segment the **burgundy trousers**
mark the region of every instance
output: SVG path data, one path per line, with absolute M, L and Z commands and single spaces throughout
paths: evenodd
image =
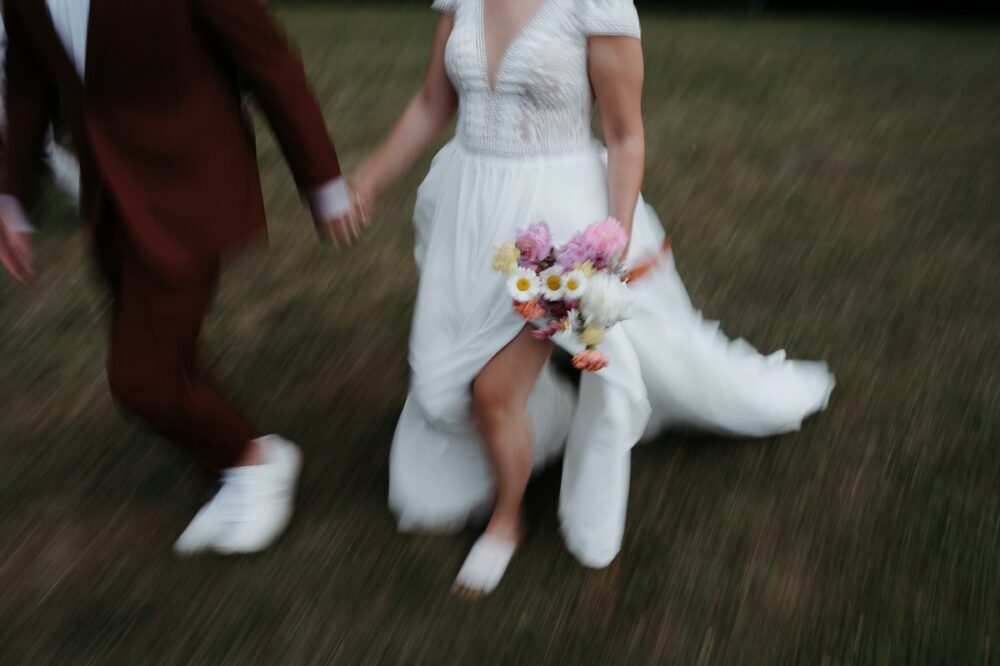
M 100 269 L 110 288 L 113 300 L 110 350 L 107 369 L 110 388 L 119 407 L 147 424 L 204 466 L 217 471 L 233 466 L 244 452 L 249 442 L 259 436 L 258 431 L 213 390 L 200 372 L 196 363 L 198 338 L 217 285 L 220 265 L 218 260 L 211 261 L 185 275 L 166 275 L 143 262 L 131 247 L 125 230 L 114 215 L 104 217 L 94 239 Z

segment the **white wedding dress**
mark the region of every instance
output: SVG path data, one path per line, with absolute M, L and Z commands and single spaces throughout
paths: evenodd
M 492 502 L 492 477 L 473 423 L 470 384 L 491 358 L 518 334 L 525 324 L 513 311 L 503 278 L 490 268 L 495 245 L 512 240 L 517 229 L 546 220 L 558 244 L 609 213 L 605 151 L 591 136 L 593 96 L 587 73 L 588 35 L 639 35 L 639 21 L 631 0 L 546 0 L 509 46 L 490 85 L 483 29 L 483 0 L 435 0 L 435 9 L 454 14 L 454 27 L 446 49 L 446 69 L 461 101 L 457 135 L 437 156 L 419 191 L 415 214 L 416 259 L 421 275 L 410 345 L 411 389 L 395 434 L 391 455 L 390 504 L 403 531 L 452 531 L 487 516 Z M 825 407 L 835 382 L 824 363 L 787 361 L 782 352 L 763 357 L 742 340 L 731 341 L 694 309 L 669 255 L 658 269 L 633 285 L 637 306 L 632 318 L 612 329 L 600 348 L 611 361 L 607 370 L 583 376 L 578 388 L 560 377 L 551 367 L 543 370 L 528 404 L 539 466 L 563 454 L 559 516 L 568 549 L 586 566 L 606 567 L 620 550 L 625 524 L 632 446 L 668 428 L 681 427 L 734 436 L 765 436 L 799 429 L 802 419 Z M 630 261 L 641 260 L 659 251 L 665 234 L 654 212 L 640 200 L 636 211 Z

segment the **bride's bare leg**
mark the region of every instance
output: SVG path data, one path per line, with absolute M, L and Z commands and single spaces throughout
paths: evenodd
M 476 594 L 488 593 L 496 583 L 521 537 L 521 506 L 532 468 L 534 441 L 526 415 L 527 401 L 539 374 L 552 352 L 552 343 L 536 340 L 527 327 L 486 365 L 473 384 L 475 420 L 493 473 L 496 487 L 494 512 L 482 539 L 470 555 L 457 582 L 457 587 L 466 592 Z
M 531 472 L 534 442 L 526 416 L 526 404 L 539 374 L 552 352 L 551 342 L 535 340 L 526 327 L 509 345 L 499 352 L 481 372 L 473 385 L 475 419 L 485 449 L 490 461 L 496 484 L 495 511 L 485 532 L 504 539 L 514 540 L 520 537 L 522 501 Z

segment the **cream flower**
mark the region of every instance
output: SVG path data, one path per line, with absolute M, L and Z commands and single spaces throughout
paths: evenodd
M 587 289 L 588 279 L 585 273 L 579 270 L 573 270 L 564 277 L 565 295 L 566 299 L 572 301 L 579 301 Z
M 541 287 L 540 280 L 533 270 L 521 267 L 515 269 L 507 280 L 507 285 L 509 293 L 514 300 L 519 303 L 524 303 L 535 299 L 539 294 Z
M 541 293 L 548 301 L 557 301 L 563 298 L 565 291 L 565 284 L 562 267 L 555 265 L 541 273 L 539 277 L 541 284 Z
M 605 334 L 605 330 L 601 325 L 592 324 L 585 327 L 581 332 L 579 337 L 581 342 L 588 347 L 593 347 L 599 344 L 603 341 Z
M 518 267 L 518 261 L 520 258 L 520 252 L 513 243 L 505 243 L 497 247 L 492 263 L 492 268 L 496 271 L 505 275 L 512 275 Z
M 578 264 L 574 269 L 581 272 L 587 277 L 592 277 L 596 271 L 593 262 L 589 260 L 581 264 Z

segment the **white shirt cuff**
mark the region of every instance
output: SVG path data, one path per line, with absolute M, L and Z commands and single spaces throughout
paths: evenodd
M 313 216 L 317 224 L 321 224 L 338 219 L 350 212 L 353 206 L 347 189 L 346 182 L 341 176 L 311 191 L 309 198 Z
M 2 219 L 8 229 L 16 233 L 33 233 L 35 229 L 29 220 L 27 215 L 17 198 L 10 195 L 6 195 L 0 194 L 0 219 Z

